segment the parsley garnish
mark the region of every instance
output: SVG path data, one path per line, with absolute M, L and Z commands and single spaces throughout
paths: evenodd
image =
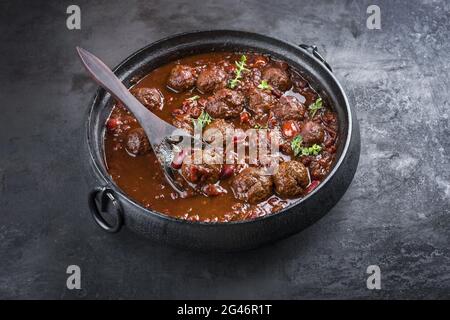
M 197 100 L 201 97 L 197 95 L 194 96 L 187 99 L 185 99 L 189 101 L 192 102 Z
M 258 88 L 264 90 L 266 89 L 270 90 L 273 88 L 268 84 L 267 80 L 262 80 L 260 84 L 259 83 Z
M 245 55 L 242 55 L 240 59 L 240 61 L 235 61 L 235 63 L 237 68 L 235 71 L 235 79 L 234 77 L 231 81 L 230 79 L 229 87 L 232 89 L 233 89 L 237 86 L 240 81 L 240 80 L 242 77 L 242 72 L 244 71 L 248 71 L 250 70 L 246 68 L 246 63 L 247 59 Z
M 323 107 L 322 98 L 319 97 L 315 102 L 308 107 L 309 109 L 311 118 L 313 118 L 318 110 L 322 108 Z
M 320 145 L 314 144 L 310 147 L 304 147 L 302 146 L 303 138 L 301 135 L 297 135 L 291 142 L 291 147 L 293 151 L 295 156 L 302 155 L 302 156 L 317 155 L 321 152 L 322 148 Z
M 212 118 L 206 111 L 202 111 L 201 115 L 199 116 L 197 120 L 192 119 L 194 126 L 195 127 L 199 126 L 198 127 L 203 129 L 206 126 L 210 124 L 213 119 Z
M 291 147 L 293 151 L 295 156 L 296 156 L 301 153 L 302 148 L 302 144 L 303 138 L 301 135 L 297 135 L 291 142 Z
M 311 147 L 305 148 L 302 149 L 302 155 L 312 155 L 316 156 L 317 155 L 321 152 L 322 148 L 320 145 L 314 144 Z
M 267 125 L 261 126 L 263 125 L 255 124 L 254 129 L 266 129 L 269 127 Z

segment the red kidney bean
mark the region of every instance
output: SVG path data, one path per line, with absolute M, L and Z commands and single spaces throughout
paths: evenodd
M 307 194 L 313 191 L 320 183 L 321 182 L 317 180 L 313 180 L 310 185 L 309 185 L 305 191 L 305 194 Z
M 177 170 L 181 168 L 183 161 L 187 154 L 188 153 L 184 150 L 181 150 L 179 153 L 174 156 L 174 159 L 173 159 L 171 164 L 172 168 Z
M 106 126 L 108 130 L 112 132 L 116 130 L 121 123 L 121 121 L 117 118 L 111 118 L 109 119 L 108 120 Z
M 232 176 L 233 176 L 235 168 L 233 165 L 228 164 L 224 164 L 221 171 L 220 175 L 220 179 L 223 180 L 228 178 Z
M 275 88 L 272 88 L 271 93 L 272 91 L 272 94 L 276 96 L 278 98 L 280 98 L 283 94 L 281 91 Z

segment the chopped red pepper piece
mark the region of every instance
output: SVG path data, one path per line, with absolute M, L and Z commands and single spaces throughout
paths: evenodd
M 299 129 L 296 122 L 292 120 L 288 120 L 288 121 L 283 122 L 282 127 L 282 131 L 283 135 L 287 138 L 291 138 L 297 135 L 299 131 Z
M 245 111 L 241 113 L 240 117 L 241 123 L 248 123 L 250 119 L 250 114 L 247 112 Z

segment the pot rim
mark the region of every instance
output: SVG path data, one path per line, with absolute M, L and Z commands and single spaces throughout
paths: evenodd
M 295 201 L 281 210 L 275 213 L 251 219 L 225 222 L 216 222 L 194 221 L 176 218 L 144 207 L 124 193 L 121 189 L 112 179 L 108 173 L 103 168 L 93 151 L 93 138 L 90 134 L 90 130 L 93 119 L 94 108 L 99 98 L 103 93 L 108 94 L 103 88 L 98 87 L 90 106 L 87 111 L 86 134 L 88 148 L 91 162 L 97 173 L 114 192 L 122 196 L 126 201 L 142 210 L 147 214 L 151 214 L 168 221 L 183 224 L 211 227 L 222 227 L 240 225 L 259 222 L 265 220 L 274 219 L 278 216 L 308 200 L 318 193 L 333 177 L 343 163 L 348 151 L 353 135 L 353 129 L 354 125 L 352 119 L 354 113 L 351 108 L 346 94 L 340 83 L 334 75 L 319 59 L 305 51 L 335 83 L 345 103 L 348 127 L 347 130 L 347 137 L 340 156 L 330 173 L 327 176 L 315 189 L 306 196 Z M 141 53 L 151 47 L 172 39 L 184 36 L 198 34 L 206 34 L 214 32 L 230 33 L 235 35 L 265 38 L 268 40 L 274 41 L 297 50 L 303 50 L 296 45 L 286 41 L 253 32 L 229 29 L 215 29 L 211 30 L 197 30 L 179 33 L 169 36 L 153 42 L 135 51 L 123 60 L 111 70 L 115 73 L 124 65 Z

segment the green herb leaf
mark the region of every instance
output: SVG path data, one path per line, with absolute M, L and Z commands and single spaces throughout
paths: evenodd
M 229 85 L 231 89 L 233 89 L 237 86 L 240 81 L 238 78 L 235 78 L 231 80 L 230 81 Z
M 192 102 L 198 100 L 200 97 L 201 96 L 196 95 L 187 99 L 185 99 Z
M 235 76 L 231 81 L 230 79 L 229 86 L 232 90 L 233 89 L 239 84 L 240 80 L 242 77 L 242 72 L 246 71 L 250 71 L 250 70 L 246 68 L 246 63 L 247 59 L 245 55 L 242 55 L 240 59 L 240 61 L 235 61 L 236 66 L 237 68 L 235 71 Z
M 192 120 L 195 128 L 197 126 L 202 129 L 206 126 L 210 124 L 213 119 L 212 118 L 206 111 L 202 111 L 201 115 L 196 119 L 198 120 Z
M 266 90 L 271 90 L 272 88 L 267 82 L 267 80 L 262 80 L 260 84 L 258 86 L 259 89 L 265 90 L 268 89 Z
M 320 145 L 314 144 L 314 145 L 309 148 L 308 147 L 310 154 L 314 155 L 318 155 L 321 152 L 322 148 Z
M 267 125 L 263 125 L 255 124 L 254 129 L 266 129 L 269 127 Z
M 319 97 L 315 102 L 308 107 L 309 109 L 311 118 L 313 118 L 318 110 L 322 108 L 323 108 L 323 103 L 322 98 Z
M 314 144 L 310 147 L 304 147 L 302 146 L 303 138 L 301 135 L 297 135 L 291 142 L 291 147 L 293 151 L 295 156 L 301 155 L 304 156 L 314 155 L 315 156 L 319 154 L 322 150 L 322 148 L 320 145 Z
M 302 151 L 303 148 L 302 147 L 303 138 L 301 135 L 297 135 L 291 142 L 291 147 L 293 151 L 295 156 L 299 155 Z

